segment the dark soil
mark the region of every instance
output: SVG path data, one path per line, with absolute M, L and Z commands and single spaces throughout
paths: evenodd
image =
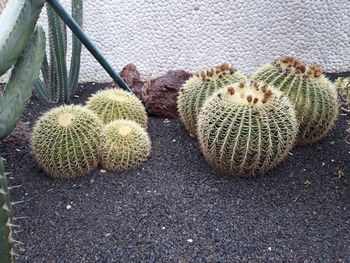
M 16 239 L 24 243 L 16 250 L 21 256 L 19 262 L 71 263 L 88 262 L 292 262 L 350 262 L 350 145 L 345 143 L 346 117 L 341 115 L 330 135 L 312 145 L 294 149 L 278 167 L 264 176 L 248 180 L 226 177 L 217 173 L 207 165 L 199 150 L 195 139 L 189 136 L 180 120 L 149 119 L 149 130 L 153 145 L 153 149 L 150 159 L 139 168 L 120 172 L 108 172 L 104 175 L 97 170 L 84 177 L 73 180 L 63 180 L 53 179 L 45 175 L 32 156 L 27 141 L 20 136 L 1 145 L 1 154 L 6 160 L 6 168 L 10 175 L 10 185 L 23 185 L 11 191 L 14 201 L 25 200 L 26 202 L 15 206 L 16 217 L 24 216 L 28 217 L 17 222 L 22 232 L 16 234 Z M 42 113 L 55 106 L 39 102 L 34 97 L 22 119 L 31 126 Z M 80 89 L 73 103 L 82 103 L 91 93 L 107 85 L 87 83 Z

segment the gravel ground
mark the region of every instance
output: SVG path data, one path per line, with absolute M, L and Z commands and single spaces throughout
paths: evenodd
M 86 176 L 75 180 L 58 180 L 46 176 L 36 163 L 25 140 L 19 138 L 5 142 L 1 145 L 1 155 L 6 158 L 6 168 L 10 175 L 10 184 L 23 186 L 12 191 L 14 201 L 23 200 L 27 202 L 15 206 L 15 215 L 28 217 L 19 221 L 22 231 L 16 235 L 16 239 L 24 243 L 17 251 L 21 256 L 17 262 L 73 263 L 86 262 L 280 262 L 350 262 L 350 145 L 345 143 L 346 117 L 341 116 L 331 134 L 314 145 L 294 149 L 278 167 L 264 176 L 249 180 L 225 177 L 212 170 L 206 163 L 199 150 L 195 139 L 189 136 L 180 120 L 167 120 L 150 118 L 149 130 L 153 145 L 153 149 L 150 159 L 139 168 L 121 172 L 109 172 L 102 174 L 97 170 Z M 34 98 L 22 119 L 32 127 L 35 119 L 53 105 L 41 104 Z M 73 103 L 82 103 L 90 93 L 106 85 L 87 83 L 79 92 Z

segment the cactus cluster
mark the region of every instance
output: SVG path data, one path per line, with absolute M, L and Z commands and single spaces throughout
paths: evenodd
M 63 106 L 55 108 L 47 112 L 37 121 L 32 134 L 31 143 L 32 151 L 38 162 L 49 175 L 60 178 L 70 178 L 84 175 L 96 167 L 99 162 L 107 169 L 112 170 L 128 169 L 137 165 L 148 158 L 150 151 L 150 139 L 145 129 L 147 122 L 146 112 L 141 102 L 134 95 L 122 90 L 112 89 L 97 92 L 87 102 L 87 106 Z
M 93 110 L 102 120 L 106 124 L 114 120 L 121 119 L 133 120 L 138 123 L 145 128 L 147 127 L 147 114 L 145 109 L 142 103 L 135 95 L 123 90 L 119 89 L 109 89 L 100 91 L 93 95 L 89 98 L 86 104 L 87 108 Z
M 67 53 L 67 29 L 65 24 L 61 18 L 56 13 L 49 4 L 46 6 L 48 22 L 49 40 L 49 54 L 45 59 L 42 68 L 43 81 L 38 77 L 35 87 L 35 93 L 39 98 L 48 102 L 63 102 L 68 103 L 77 90 L 80 68 L 80 62 L 82 45 L 78 38 L 72 33 L 72 50 L 70 62 L 70 67 L 68 72 L 66 59 Z M 83 23 L 83 0 L 76 0 L 71 1 L 72 13 L 73 18 L 80 27 Z M 47 57 L 51 57 L 48 62 Z
M 70 178 L 84 175 L 96 167 L 98 163 L 98 150 L 100 139 L 100 135 L 102 128 L 102 123 L 93 112 L 81 106 L 63 106 L 53 109 L 44 114 L 37 122 L 33 131 L 31 141 L 31 148 L 36 159 L 43 168 L 45 172 L 54 177 L 61 178 Z
M 279 163 L 292 147 L 298 130 L 298 126 L 295 115 L 294 109 L 286 96 L 281 92 L 268 85 L 255 82 L 242 82 L 229 85 L 215 93 L 205 102 L 198 117 L 198 137 L 201 149 L 208 163 L 224 173 L 235 176 L 253 176 L 264 173 Z
M 297 118 L 300 123 L 299 133 L 297 139 L 297 144 L 302 145 L 315 142 L 327 134 L 334 122 L 337 116 L 337 97 L 335 85 L 324 76 L 322 69 L 314 65 L 305 66 L 301 61 L 291 57 L 283 57 L 263 66 L 254 73 L 253 79 L 262 82 L 272 85 L 285 93 L 296 108 Z
M 227 63 L 210 70 L 199 72 L 192 77 L 181 87 L 177 103 L 179 114 L 186 128 L 192 135 L 196 136 L 197 122 L 197 117 L 206 99 L 211 95 L 226 85 L 242 81 L 246 81 L 247 77 L 242 73 L 231 67 Z
M 151 147 L 151 143 L 146 130 L 137 123 L 129 120 L 115 120 L 106 125 L 103 130 L 101 138 L 101 144 L 100 151 L 101 163 L 103 167 L 109 170 L 117 170 L 128 169 L 136 166 L 147 159 L 150 153 Z

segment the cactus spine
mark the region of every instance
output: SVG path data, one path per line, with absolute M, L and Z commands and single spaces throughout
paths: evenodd
M 208 163 L 224 173 L 234 176 L 240 176 L 247 177 L 265 173 L 279 163 L 286 155 L 293 145 L 297 132 L 298 126 L 294 108 L 283 93 L 272 87 L 255 82 L 250 84 L 242 82 L 227 86 L 215 93 L 206 101 L 198 118 L 198 137 L 201 149 Z
M 87 107 L 97 113 L 97 114 L 105 124 L 117 119 L 124 119 L 131 120 L 135 121 L 145 128 L 147 127 L 147 114 L 145 109 L 141 101 L 133 94 L 129 92 L 119 89 L 106 89 L 98 92 L 90 97 L 87 102 Z
M 5 174 L 2 159 L 0 156 L 0 263 L 14 263 L 15 261 L 13 250 L 14 246 L 12 235 L 13 237 L 13 231 L 11 227 L 13 220 L 13 212 L 10 199 L 10 195 L 7 183 L 7 179 Z
M 297 114 L 297 118 L 300 123 L 297 144 L 302 145 L 317 141 L 327 134 L 333 125 L 338 113 L 336 87 L 327 78 L 323 76 L 323 70 L 314 65 L 306 66 L 299 60 L 289 57 L 283 57 L 265 65 L 256 71 L 253 76 L 253 79 L 272 85 L 284 92 L 295 106 Z
M 35 32 L 31 41 L 22 55 L 18 59 L 15 65 L 9 80 L 0 99 L 0 139 L 4 138 L 14 129 L 24 110 L 32 94 L 34 84 L 39 74 L 41 65 L 45 54 L 45 36 L 43 30 L 39 27 Z
M 128 120 L 116 120 L 106 125 L 103 131 L 102 135 L 100 151 L 101 161 L 103 167 L 109 170 L 119 170 L 128 169 L 136 166 L 147 159 L 150 153 L 151 147 L 151 143 L 148 135 L 145 129 L 141 127 L 138 123 Z
M 7 3 L 5 8 L 0 17 L 0 76 L 6 72 L 15 62 L 22 53 L 31 37 L 37 20 L 44 4 L 46 0 L 12 0 Z
M 185 125 L 186 129 L 193 135 L 196 135 L 197 123 L 197 117 L 199 113 L 201 108 L 208 97 L 226 85 L 242 81 L 246 81 L 247 77 L 243 74 L 232 68 L 227 64 L 222 65 L 207 71 L 203 71 L 198 73 L 191 78 L 181 87 L 177 103 L 180 116 Z
M 71 178 L 84 175 L 96 167 L 98 163 L 98 145 L 100 141 L 99 137 L 102 129 L 102 123 L 94 113 L 82 106 L 63 106 L 53 109 L 44 114 L 36 123 L 32 134 L 31 143 L 32 151 L 38 162 L 49 175 L 59 178 Z
M 49 40 L 50 48 L 49 52 L 50 60 L 50 65 L 46 57 L 45 58 L 42 68 L 43 81 L 38 78 L 35 88 L 36 95 L 43 100 L 56 103 L 59 102 L 63 102 L 67 103 L 77 90 L 80 66 L 82 44 L 76 36 L 72 33 L 72 53 L 70 63 L 70 69 L 68 73 L 67 68 L 67 63 L 66 59 L 67 51 L 67 31 L 66 26 L 61 19 L 49 5 L 47 5 L 47 10 L 49 30 Z M 72 12 L 72 17 L 81 27 L 83 23 L 83 0 L 71 0 Z

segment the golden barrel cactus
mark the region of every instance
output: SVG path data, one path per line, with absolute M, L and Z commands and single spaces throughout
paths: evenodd
M 102 123 L 99 119 L 96 114 L 82 106 L 75 106 L 62 106 L 51 110 L 46 113 L 36 122 L 31 139 L 31 146 L 33 154 L 46 173 L 54 177 L 61 178 L 71 178 L 81 176 L 94 169 L 98 163 L 98 148 L 100 140 L 100 134 L 102 130 Z
M 254 73 L 253 79 L 262 82 L 272 85 L 285 93 L 295 107 L 297 114 L 297 118 L 300 124 L 297 142 L 298 145 L 302 145 L 315 142 L 325 136 L 332 127 L 337 116 L 338 112 L 336 86 L 323 75 L 323 70 L 315 65 L 306 66 L 301 61 L 291 57 L 283 57 L 263 66 Z
M 101 165 L 108 170 L 122 170 L 134 167 L 147 160 L 151 150 L 151 142 L 146 130 L 134 121 L 126 120 L 116 120 L 111 122 L 104 127 L 101 138 L 100 153 Z
M 201 149 L 205 158 L 210 165 L 226 174 L 234 176 L 248 177 L 263 174 L 278 164 L 286 155 L 293 146 L 298 128 L 295 111 L 287 96 L 284 96 L 282 92 L 267 85 L 255 82 L 252 83 L 242 82 L 227 86 L 215 93 L 206 101 L 198 118 L 198 137 Z
M 222 88 L 223 86 L 237 82 L 246 81 L 247 77 L 242 73 L 231 67 L 227 63 L 209 70 L 200 72 L 192 77 L 181 87 L 177 103 L 179 114 L 186 128 L 192 135 L 196 136 L 197 122 L 197 117 L 206 99 L 215 92 Z
M 129 92 L 119 89 L 109 89 L 100 91 L 93 95 L 89 98 L 86 104 L 87 108 L 94 111 L 101 119 L 105 124 L 117 119 L 122 119 L 131 120 L 135 121 L 145 128 L 147 127 L 147 114 L 145 108 L 140 100 L 133 94 Z

